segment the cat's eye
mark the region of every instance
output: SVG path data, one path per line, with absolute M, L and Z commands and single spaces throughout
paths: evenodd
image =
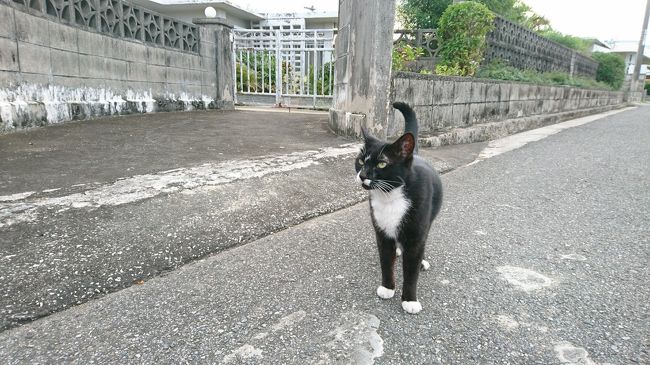
M 360 165 L 364 165 L 364 161 L 360 158 L 359 157 L 358 162 Z
M 388 165 L 387 164 L 386 162 L 380 162 L 377 164 L 377 168 L 383 169 L 384 168 Z

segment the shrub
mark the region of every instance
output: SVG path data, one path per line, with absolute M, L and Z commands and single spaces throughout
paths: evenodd
M 646 83 L 644 86 L 644 89 L 646 93 L 646 95 L 650 95 L 650 83 Z
M 407 69 L 408 63 L 413 61 L 420 57 L 424 54 L 424 49 L 420 47 L 414 47 L 408 44 L 404 43 L 399 43 L 401 44 L 394 45 L 392 51 L 392 71 L 403 71 Z
M 463 2 L 450 5 L 440 18 L 438 32 L 440 45 L 438 65 L 435 70 L 461 76 L 473 76 L 482 60 L 486 45 L 486 36 L 493 28 L 494 15 L 485 5 L 474 2 Z
M 595 52 L 592 57 L 598 62 L 598 67 L 596 76 L 596 80 L 608 84 L 615 90 L 619 90 L 624 81 L 625 75 L 625 61 L 621 56 L 610 53 Z
M 502 61 L 496 60 L 478 70 L 476 76 L 482 78 L 505 80 L 526 82 L 544 85 L 562 85 L 583 88 L 611 90 L 613 88 L 608 84 L 591 79 L 577 76 L 571 77 L 568 73 L 557 71 L 542 73 L 532 70 L 520 70 L 506 64 Z

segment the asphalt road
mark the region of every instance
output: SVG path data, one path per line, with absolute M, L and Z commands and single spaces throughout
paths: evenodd
M 600 364 L 633 364 L 650 362 L 649 291 L 650 223 L 650 108 L 643 107 L 570 129 L 517 149 L 450 172 L 443 176 L 447 199 L 431 234 L 426 256 L 432 268 L 421 276 L 419 293 L 424 309 L 418 316 L 404 314 L 397 298 L 382 301 L 374 294 L 379 281 L 379 266 L 366 202 L 317 218 L 182 267 L 173 272 L 0 334 L 0 357 L 8 363 L 295 363 L 397 363 Z

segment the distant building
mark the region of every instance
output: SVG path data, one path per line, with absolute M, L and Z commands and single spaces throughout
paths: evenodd
M 309 74 L 310 68 L 315 64 L 322 66 L 333 61 L 334 36 L 338 21 L 338 12 L 311 11 L 296 13 L 272 13 L 262 14 L 249 9 L 245 9 L 223 0 L 132 0 L 136 4 L 162 14 L 190 23 L 195 18 L 204 18 L 205 7 L 213 7 L 217 13 L 217 17 L 224 18 L 234 25 L 236 29 L 280 30 L 282 34 L 281 43 L 282 50 L 281 55 L 290 64 L 293 71 L 298 75 L 305 76 Z M 240 46 L 244 47 L 272 49 L 277 46 L 275 36 L 268 35 L 249 39 L 236 38 Z M 317 49 L 324 50 L 318 53 Z
M 214 8 L 217 12 L 217 16 L 229 20 L 236 28 L 255 29 L 281 29 L 285 30 L 292 29 L 298 30 L 311 29 L 334 29 L 337 25 L 339 15 L 335 12 L 326 12 L 312 11 L 301 13 L 262 14 L 252 10 L 243 8 L 223 0 L 133 0 L 134 3 L 151 10 L 191 23 L 193 18 L 200 18 L 205 17 L 204 12 L 205 8 L 209 6 Z
M 298 13 L 271 13 L 263 14 L 264 19 L 252 23 L 251 28 L 256 29 L 281 29 L 285 30 L 292 29 L 299 29 L 303 30 L 310 29 L 333 29 L 337 28 L 338 16 L 336 12 L 314 12 Z
M 586 38 L 584 39 L 590 42 L 591 42 L 590 53 L 597 52 L 601 52 L 605 53 L 610 52 L 611 48 L 610 46 L 605 43 L 600 41 L 600 40 L 593 38 Z
M 186 22 L 191 23 L 193 18 L 205 18 L 204 12 L 206 7 L 211 6 L 217 11 L 217 16 L 229 20 L 235 27 L 242 28 L 250 28 L 253 22 L 258 22 L 264 19 L 262 15 L 250 10 L 244 9 L 230 3 L 231 2 L 220 0 L 207 1 L 195 0 L 160 0 L 156 1 L 148 0 L 132 0 L 135 4 L 157 12 Z
M 609 52 L 621 55 L 624 58 L 626 66 L 626 73 L 629 75 L 633 74 L 634 68 L 636 62 L 638 46 L 638 42 L 634 41 L 614 41 Z M 648 51 L 644 52 L 644 53 L 640 74 L 648 76 L 650 62 L 650 58 L 644 54 Z

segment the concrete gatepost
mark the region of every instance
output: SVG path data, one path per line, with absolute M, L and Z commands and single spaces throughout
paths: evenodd
M 208 66 L 208 70 L 215 73 L 214 78 L 210 75 L 207 76 L 214 81 L 214 89 L 211 96 L 214 97 L 216 109 L 234 109 L 234 86 L 233 63 L 233 24 L 223 17 L 215 18 L 197 18 L 193 19 L 193 23 L 201 27 L 202 46 L 200 52 Z
M 389 109 L 391 76 L 391 58 L 395 9 L 395 0 L 339 0 L 339 28 L 336 40 L 336 58 L 333 107 L 329 111 L 329 127 L 337 133 L 345 135 L 360 136 L 362 127 L 366 127 L 375 137 L 386 138 L 387 118 Z

